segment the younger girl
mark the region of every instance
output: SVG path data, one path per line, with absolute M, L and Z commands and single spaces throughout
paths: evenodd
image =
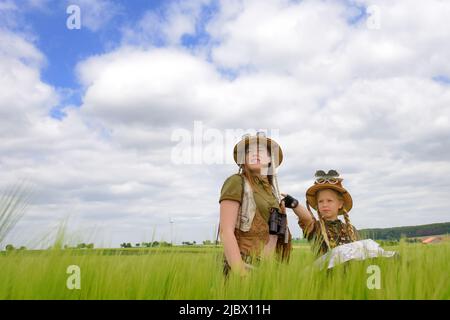
M 309 188 L 306 193 L 308 211 L 292 197 L 287 195 L 284 200 L 286 207 L 292 208 L 294 212 L 299 218 L 298 222 L 306 237 L 312 244 L 313 249 L 317 255 L 322 255 L 339 245 L 348 243 L 360 240 L 357 230 L 351 225 L 348 213 L 352 207 L 352 198 L 350 194 L 342 185 L 343 180 L 335 170 L 329 170 L 327 174 L 323 170 L 316 171 L 314 185 Z M 318 212 L 318 220 L 314 217 L 310 210 L 310 206 Z M 339 214 L 344 217 L 345 223 L 338 219 Z

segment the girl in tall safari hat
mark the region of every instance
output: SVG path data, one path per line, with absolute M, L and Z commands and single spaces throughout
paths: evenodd
M 280 205 L 281 197 L 278 190 L 276 175 L 276 168 L 282 163 L 283 155 L 281 148 L 274 140 L 267 138 L 263 132 L 259 132 L 255 135 L 246 135 L 234 146 L 234 159 L 240 170 L 226 179 L 222 187 L 220 197 L 220 223 L 219 232 L 224 248 L 224 274 L 228 275 L 231 270 L 238 274 L 245 275 L 252 268 L 255 263 L 265 257 L 270 257 L 274 255 L 284 261 L 288 260 L 291 249 L 291 235 L 288 229 L 286 215 Z
M 315 175 L 315 182 L 306 192 L 306 201 L 307 209 L 303 206 L 294 198 L 288 195 L 284 195 L 283 203 L 287 208 L 292 208 L 294 212 L 299 218 L 298 222 L 305 236 L 312 245 L 313 249 L 317 255 L 322 255 L 337 246 L 353 242 L 360 240 L 359 234 L 350 221 L 348 213 L 351 209 L 353 204 L 351 195 L 342 185 L 343 179 L 339 177 L 339 173 L 335 170 L 329 170 L 327 174 L 322 170 L 318 170 Z M 310 209 L 312 207 L 318 213 L 318 219 L 315 218 Z M 339 214 L 343 216 L 345 223 L 338 219 Z

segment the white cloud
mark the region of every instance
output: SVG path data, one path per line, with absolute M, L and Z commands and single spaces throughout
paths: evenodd
M 447 3 L 440 1 L 425 2 L 415 1 L 407 3 L 387 1 L 377 2 L 380 12 L 381 22 L 379 30 L 372 30 L 368 28 L 364 19 L 353 25 L 347 23 L 346 19 L 353 7 L 346 7 L 344 2 L 324 1 L 307 1 L 295 2 L 281 0 L 268 2 L 254 1 L 220 1 L 221 13 L 207 26 L 214 41 L 220 41 L 220 45 L 211 48 L 214 62 L 222 66 L 235 69 L 247 67 L 291 74 L 306 82 L 328 83 L 333 86 L 350 81 L 356 75 L 366 78 L 416 75 L 430 77 L 440 73 L 449 74 L 449 70 L 445 60 L 450 53 L 450 47 L 447 43 L 448 33 L 446 22 L 450 9 Z
M 151 44 L 153 45 L 163 43 L 164 45 L 177 46 L 181 45 L 183 36 L 188 35 L 195 35 L 197 31 L 197 27 L 201 20 L 202 8 L 210 4 L 212 0 L 203 0 L 181 1 L 176 0 L 164 3 L 163 7 L 157 10 L 149 10 L 145 12 L 137 23 L 123 28 L 123 42 L 125 45 L 130 44 Z
M 339 15 L 343 8 L 336 2 L 317 2 L 305 1 L 297 4 L 287 1 L 271 1 L 267 2 L 255 1 L 243 1 L 240 14 L 233 13 L 237 7 L 235 2 L 220 1 L 225 16 L 214 20 L 208 28 L 213 38 L 220 41 L 220 45 L 212 50 L 212 54 L 214 61 L 226 67 L 235 68 L 250 66 L 275 70 L 279 72 L 291 72 L 293 67 L 317 61 L 326 54 L 336 49 L 347 33 L 345 22 Z M 317 58 L 317 53 L 321 54 Z
M 18 132 L 22 132 L 28 130 L 29 126 L 38 115 L 45 115 L 48 111 L 57 101 L 57 96 L 52 88 L 40 80 L 40 67 L 44 60 L 42 54 L 31 44 L 19 36 L 7 31 L 0 31 L 0 42 L 8 44 L 0 48 L 0 84 L 0 121 L 1 125 L 0 130 L 3 136 L 16 137 Z
M 0 30 L 0 41 L 4 44 L 0 48 L 0 53 L 3 62 L 6 59 L 19 59 L 19 62 L 23 62 L 34 67 L 40 67 L 45 60 L 45 59 L 41 52 L 33 45 L 26 39 L 25 39 L 23 35 L 19 35 L 8 31 L 9 30 Z
M 218 220 L 218 196 L 223 179 L 237 171 L 234 165 L 175 165 L 171 160 L 173 130 L 181 128 L 192 130 L 194 120 L 201 120 L 206 128 L 214 128 L 225 134 L 225 129 L 280 129 L 279 141 L 285 153 L 285 160 L 280 169 L 281 189 L 302 198 L 315 170 L 335 168 L 342 173 L 355 201 L 352 220 L 357 227 L 383 227 L 448 221 L 446 194 L 450 191 L 449 183 L 443 177 L 449 176 L 450 86 L 431 80 L 437 74 L 448 75 L 448 29 L 443 28 L 450 5 L 440 1 L 414 2 L 414 8 L 403 2 L 379 2 L 382 17 L 380 30 L 368 30 L 363 21 L 348 25 L 349 9 L 342 2 L 318 1 L 223 1 L 217 14 L 206 27 L 210 34 L 210 42 L 193 51 L 180 46 L 181 36 L 195 32 L 203 2 L 194 1 L 190 3 L 175 3 L 164 17 L 147 13 L 134 29 L 124 35 L 124 45 L 110 52 L 83 60 L 76 67 L 84 92 L 82 107 L 68 109 L 66 117 L 60 122 L 45 115 L 57 99 L 54 89 L 41 81 L 39 76 L 44 57 L 31 43 L 11 33 L 0 34 L 9 46 L 0 48 L 1 88 L 0 92 L 2 172 L 0 176 L 3 183 L 26 177 L 38 184 L 40 195 L 18 230 L 43 229 L 69 212 L 82 228 L 98 226 L 112 243 L 150 241 L 155 227 L 157 240 L 169 237 L 169 218 L 175 218 L 177 241 L 211 239 Z M 164 37 L 165 48 L 154 48 L 154 35 Z M 237 73 L 232 80 L 222 72 L 225 67 Z M 230 159 L 232 146 L 219 146 Z M 291 214 L 290 220 L 295 236 L 300 233 Z M 154 31 L 152 25 L 143 25 L 149 21 L 157 21 Z
M 218 81 L 218 77 L 211 65 L 186 53 L 175 50 L 165 49 L 157 49 L 146 51 L 126 48 L 107 55 L 92 58 L 82 63 L 79 67 L 79 73 L 83 83 L 87 88 L 84 100 L 84 109 L 87 114 L 94 115 L 103 120 L 112 120 L 118 123 L 139 123 L 152 126 L 165 126 L 178 123 L 183 119 L 194 119 L 203 115 L 208 115 L 208 108 L 201 102 L 205 87 Z

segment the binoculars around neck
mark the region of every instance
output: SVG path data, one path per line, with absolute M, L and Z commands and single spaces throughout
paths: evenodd
M 279 209 L 275 208 L 271 207 L 273 208 L 270 208 L 269 227 L 269 234 L 281 236 L 284 236 L 286 232 L 287 226 L 287 216 L 279 211 Z

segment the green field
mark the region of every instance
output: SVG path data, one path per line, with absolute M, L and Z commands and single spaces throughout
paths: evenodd
M 401 256 L 396 259 L 388 258 L 355 262 L 334 268 L 332 272 L 319 271 L 311 265 L 314 260 L 307 244 L 294 249 L 288 265 L 270 261 L 263 262 L 245 279 L 233 274 L 226 283 L 221 272 L 222 247 L 179 247 L 146 249 L 74 250 L 58 250 L 2 252 L 0 256 L 0 299 L 207 299 L 425 299 L 450 299 L 449 273 L 450 269 L 450 242 L 430 245 L 402 243 L 398 246 L 384 249 L 397 250 Z M 378 265 L 380 269 L 381 289 L 367 289 L 367 279 L 372 275 L 366 272 L 369 265 Z M 68 289 L 66 283 L 72 275 L 67 273 L 67 268 L 72 264 L 80 267 L 80 289 Z

